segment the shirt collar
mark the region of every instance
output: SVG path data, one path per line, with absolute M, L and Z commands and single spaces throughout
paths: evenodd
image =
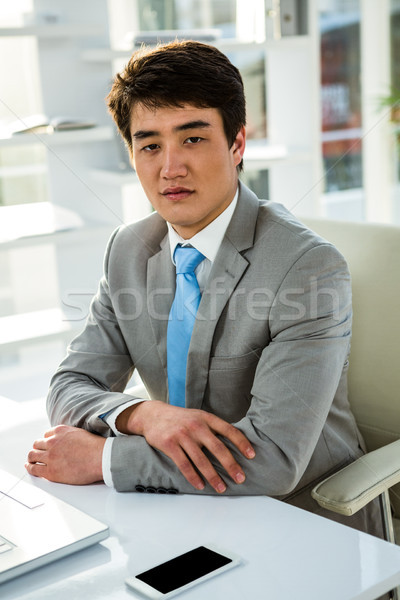
M 178 244 L 185 245 L 190 245 L 203 254 L 206 258 L 212 262 L 214 261 L 236 206 L 238 198 L 238 188 L 232 201 L 224 211 L 203 229 L 189 239 L 184 239 L 177 233 L 169 222 L 167 222 L 169 240 L 171 255 L 171 259 L 174 264 L 173 256 L 175 249 Z

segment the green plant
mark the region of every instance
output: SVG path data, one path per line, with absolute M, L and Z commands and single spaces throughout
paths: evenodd
M 391 85 L 390 92 L 387 96 L 382 96 L 379 100 L 379 108 L 382 109 L 387 107 L 390 108 L 390 120 L 396 123 L 400 123 L 400 89 L 399 89 Z

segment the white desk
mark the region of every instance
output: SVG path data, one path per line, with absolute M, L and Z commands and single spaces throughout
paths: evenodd
M 124 578 L 198 545 L 212 542 L 238 553 L 245 561 L 243 565 L 194 588 L 180 597 L 190 600 L 248 600 L 351 600 L 371 600 L 400 583 L 400 548 L 266 497 L 201 497 L 185 495 L 172 496 L 130 493 L 120 494 L 102 484 L 80 487 L 55 484 L 32 478 L 35 484 L 107 523 L 110 527 L 110 538 L 101 543 L 0 586 L 0 597 L 4 600 L 78 600 L 83 599 L 132 600 L 140 597 L 125 587 Z M 3 419 L 0 425 L 0 466 L 19 476 L 24 473 L 23 462 L 34 438 L 42 435 L 47 425 L 43 409 L 38 402 L 13 403 L 0 398 Z

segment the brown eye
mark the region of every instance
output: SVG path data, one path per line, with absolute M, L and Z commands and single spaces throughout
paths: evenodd
M 152 152 L 160 147 L 156 144 L 150 144 L 146 146 L 141 150 Z

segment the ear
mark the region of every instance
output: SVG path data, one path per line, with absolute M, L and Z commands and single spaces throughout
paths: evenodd
M 233 143 L 232 147 L 234 162 L 235 166 L 238 166 L 243 158 L 244 153 L 245 149 L 246 137 L 246 131 L 245 126 L 242 126 L 237 135 Z

